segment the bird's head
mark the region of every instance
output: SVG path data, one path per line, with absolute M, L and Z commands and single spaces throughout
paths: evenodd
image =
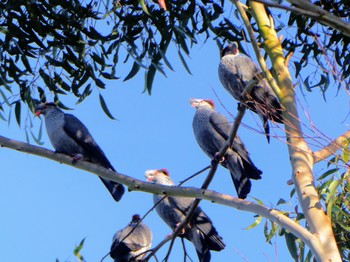
M 147 182 L 157 183 L 159 184 L 172 185 L 173 183 L 170 178 L 169 176 L 169 172 L 164 168 L 160 169 L 148 170 L 145 171 L 145 175 Z
M 44 116 L 50 111 L 57 108 L 57 106 L 56 104 L 52 102 L 47 102 L 49 103 L 43 103 L 39 104 L 36 106 L 35 107 L 35 116 L 39 116 L 41 114 L 45 115 Z
M 139 214 L 135 214 L 132 216 L 132 220 L 131 223 L 138 223 L 141 219 L 141 218 Z
M 191 98 L 189 102 L 192 107 L 196 109 L 202 108 L 206 108 L 215 109 L 215 105 L 213 101 L 210 99 L 201 99 Z
M 221 48 L 220 56 L 221 58 L 225 56 L 226 55 L 238 55 L 239 53 L 238 45 L 237 42 L 233 42 L 232 44 L 229 44 L 222 49 Z

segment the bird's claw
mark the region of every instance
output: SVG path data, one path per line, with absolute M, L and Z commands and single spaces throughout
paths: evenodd
M 225 161 L 225 157 L 223 155 L 221 158 L 218 151 L 216 154 L 215 152 L 214 158 L 213 156 L 212 162 L 216 162 L 221 163 Z
M 185 234 L 185 229 L 183 226 L 181 230 L 179 233 L 179 235 L 181 235 Z M 177 227 L 182 223 L 178 223 L 177 222 L 176 227 L 174 231 L 178 228 Z
M 81 154 L 77 154 L 73 155 L 72 163 L 74 164 L 79 160 L 83 159 L 83 155 Z

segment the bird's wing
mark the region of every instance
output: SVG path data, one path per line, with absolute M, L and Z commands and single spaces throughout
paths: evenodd
M 225 246 L 225 245 L 222 240 L 212 223 L 211 219 L 204 213 L 200 207 L 198 207 L 195 213 L 191 222 L 192 223 L 194 224 L 203 235 L 204 236 L 204 240 L 209 249 L 212 250 L 218 251 L 222 250 Z
M 187 215 L 192 203 L 193 203 L 193 198 L 174 197 L 173 197 L 168 197 L 170 206 L 174 209 L 181 213 L 184 217 L 185 216 Z
M 77 118 L 73 115 L 69 114 L 65 114 L 65 123 L 63 128 L 66 133 L 78 144 L 85 149 L 87 153 L 95 159 L 102 165 L 107 168 L 109 168 L 115 171 L 107 158 L 102 150 L 95 141 L 88 130 L 82 122 Z
M 219 113 L 214 111 L 210 116 L 209 121 L 209 122 L 216 132 L 226 141 L 229 137 L 230 132 L 232 127 L 232 125 L 226 117 Z
M 145 235 L 146 232 L 142 226 L 143 226 L 143 224 L 139 224 L 134 230 L 134 226 L 128 226 L 122 229 L 115 234 L 114 239 L 113 245 L 115 248 L 115 252 L 122 253 L 127 253 L 131 251 L 136 251 L 146 246 L 148 246 L 151 239 L 146 233 Z

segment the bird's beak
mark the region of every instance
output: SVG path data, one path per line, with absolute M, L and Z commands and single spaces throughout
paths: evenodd
M 198 106 L 199 100 L 200 99 L 191 98 L 189 101 L 189 102 L 191 106 L 192 107 L 196 108 L 197 104 Z
M 146 170 L 145 173 L 145 177 L 147 182 L 151 182 L 152 181 L 155 170 Z
M 39 116 L 41 114 L 44 107 L 44 104 L 39 104 L 37 105 L 36 105 L 34 109 L 35 115 L 35 116 Z

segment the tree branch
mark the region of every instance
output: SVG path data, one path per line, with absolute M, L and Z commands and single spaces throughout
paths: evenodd
M 316 163 L 325 159 L 332 155 L 335 155 L 337 150 L 338 150 L 346 145 L 346 143 L 349 143 L 350 139 L 350 131 L 348 131 L 338 137 L 325 147 L 317 151 L 313 152 L 314 162 Z
M 234 4 L 235 4 L 242 18 L 249 35 L 249 37 L 259 64 L 265 76 L 273 90 L 276 94 L 279 94 L 280 90 L 273 77 L 271 73 L 268 69 L 265 61 L 261 53 L 258 45 L 256 41 L 256 37 L 255 37 L 253 28 L 252 27 L 248 17 L 243 7 L 242 3 L 236 0 L 229 0 Z
M 346 36 L 350 37 L 350 24 L 345 22 L 340 18 L 325 10 L 320 7 L 313 4 L 308 1 L 288 0 L 290 3 L 296 6 L 290 6 L 284 5 L 274 2 L 263 0 L 251 0 L 257 2 L 258 2 L 270 7 L 273 7 L 292 12 L 298 15 L 303 15 L 338 30 Z
M 317 261 L 341 261 L 340 255 L 336 243 L 329 218 L 325 214 L 320 202 L 318 194 L 314 186 L 312 168 L 313 170 L 313 159 L 311 150 L 306 143 L 302 133 L 297 110 L 294 93 L 294 89 L 288 68 L 286 67 L 281 45 L 273 26 L 272 21 L 268 16 L 262 4 L 256 2 L 252 2 L 251 7 L 260 32 L 264 40 L 264 46 L 271 60 L 274 69 L 276 73 L 276 80 L 279 87 L 280 91 L 277 95 L 285 110 L 283 114 L 290 158 L 292 169 L 292 177 L 301 207 L 311 232 L 318 238 L 308 244 L 307 244 L 315 256 Z
M 124 184 L 131 190 L 141 191 L 160 195 L 164 195 L 185 197 L 203 199 L 219 204 L 234 208 L 259 215 L 277 223 L 298 237 L 308 245 L 311 241 L 315 241 L 316 237 L 291 219 L 286 216 L 281 212 L 277 210 L 268 208 L 249 201 L 236 198 L 229 195 L 218 193 L 214 191 L 201 189 L 190 187 L 179 187 L 156 184 L 145 182 L 120 173 L 116 173 L 100 166 L 86 161 L 78 161 L 73 164 L 70 156 L 62 154 L 56 153 L 50 150 L 18 141 L 9 139 L 0 135 L 0 146 L 19 151 L 20 152 L 27 153 L 39 156 L 80 169 L 84 170 L 109 180 Z
M 350 37 L 350 24 L 345 22 L 340 18 L 323 9 L 320 7 L 313 4 L 309 1 L 297 0 L 289 0 L 287 1 L 296 6 L 300 9 L 307 10 L 311 13 L 313 14 L 313 18 L 310 14 L 310 17 L 324 24 L 336 29 L 340 31 L 345 35 L 349 37 Z

